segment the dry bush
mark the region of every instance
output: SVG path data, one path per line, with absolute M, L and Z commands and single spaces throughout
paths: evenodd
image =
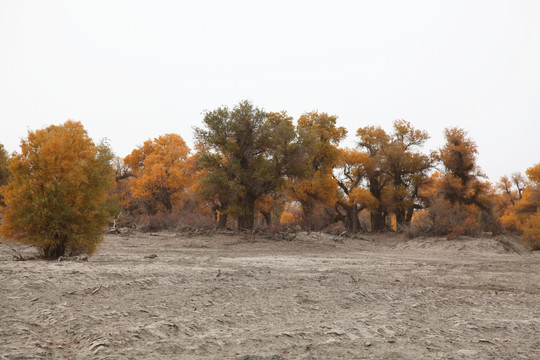
M 463 221 L 461 225 L 463 232 L 464 235 L 472 236 L 474 237 L 480 235 L 482 232 L 482 227 L 480 223 L 475 219 L 471 216 L 467 216 Z
M 487 225 L 488 231 L 491 230 L 492 236 L 496 236 L 499 235 L 504 234 L 505 230 L 503 225 L 500 219 L 493 215 L 492 215 L 488 218 Z
M 472 236 L 479 236 L 483 230 L 483 226 L 480 220 L 481 214 L 480 210 L 474 205 L 464 205 L 452 204 L 447 200 L 440 197 L 435 199 L 428 209 L 416 213 L 412 220 L 411 225 L 405 232 L 408 237 L 415 237 L 421 235 L 445 235 L 450 239 L 458 238 L 463 235 Z
M 462 226 L 458 225 L 457 225 L 446 235 L 446 239 L 449 240 L 459 239 L 464 234 L 464 230 Z
M 174 213 L 159 212 L 153 215 L 145 214 L 134 216 L 134 224 L 136 229 L 140 231 L 145 232 L 157 231 L 175 228 L 178 226 L 179 221 L 178 214 Z
M 411 238 L 415 238 L 422 235 L 430 234 L 432 233 L 433 223 L 427 210 L 422 210 L 415 212 L 412 218 L 410 226 L 406 229 L 404 229 L 404 233 L 406 237 Z
M 338 222 L 331 224 L 323 230 L 323 232 L 334 235 L 341 235 L 347 233 L 347 230 L 343 222 L 344 221 L 338 221 Z
M 325 212 L 318 212 L 309 215 L 305 217 L 302 223 L 302 227 L 306 229 L 315 231 L 319 231 L 326 227 L 330 224 L 332 220 L 330 216 Z
M 369 231 L 367 230 L 371 228 L 371 212 L 367 209 L 363 209 L 359 214 L 359 228 L 365 231 Z
M 170 213 L 166 212 L 159 212 L 153 215 L 146 214 L 136 215 L 126 215 L 122 221 L 122 225 L 144 232 L 148 232 L 166 230 L 182 230 L 186 228 L 193 228 L 210 229 L 216 227 L 210 216 L 197 213 L 189 212 Z
M 442 198 L 437 198 L 428 209 L 429 218 L 431 222 L 431 233 L 435 235 L 446 235 L 455 230 L 460 230 L 456 227 L 462 223 L 462 215 L 459 206 L 451 204 L 449 201 Z

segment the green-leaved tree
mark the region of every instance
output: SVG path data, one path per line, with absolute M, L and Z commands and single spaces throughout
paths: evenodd
M 238 227 L 242 229 L 252 229 L 254 225 L 255 201 L 260 197 L 282 187 L 285 182 L 285 175 L 289 173 L 291 165 L 297 162 L 295 158 L 298 146 L 295 140 L 295 133 L 292 119 L 285 112 L 267 113 L 246 101 L 242 101 L 232 109 L 222 107 L 205 113 L 203 121 L 204 127 L 195 129 L 198 152 L 197 157 L 204 174 L 201 183 L 201 189 L 207 198 L 213 195 L 226 197 L 222 203 L 228 205 L 225 213 L 238 216 Z

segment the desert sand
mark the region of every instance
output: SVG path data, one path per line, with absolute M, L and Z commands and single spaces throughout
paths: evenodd
M 540 253 L 527 251 L 516 239 L 505 237 L 473 239 L 420 238 L 409 240 L 400 235 L 362 234 L 355 237 L 343 237 L 320 233 L 299 233 L 293 241 L 280 241 L 250 235 L 222 234 L 191 236 L 169 232 L 150 234 L 107 235 L 99 251 L 87 261 L 83 259 L 13 261 L 9 248 L 0 243 L 0 359 L 252 359 L 540 359 Z M 38 254 L 33 248 L 17 244 L 16 249 L 27 258 Z

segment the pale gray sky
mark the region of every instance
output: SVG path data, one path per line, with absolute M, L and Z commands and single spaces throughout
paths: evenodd
M 451 126 L 463 127 L 478 145 L 480 166 L 494 182 L 502 175 L 524 170 L 540 161 L 540 0 L 455 0 L 395 1 L 373 0 L 343 1 L 72 1 L 0 1 L 0 141 L 10 151 L 18 150 L 18 145 L 29 129 L 33 130 L 70 119 L 81 121 L 94 139 L 108 138 L 114 151 L 122 157 L 147 139 L 171 132 L 180 134 L 189 144 L 193 144 L 193 126 L 200 126 L 203 111 L 249 99 L 256 105 L 270 111 L 286 110 L 296 118 L 305 111 L 318 110 L 339 116 L 339 124 L 348 128 L 350 136 L 345 145 L 352 145 L 357 127 L 377 124 L 390 131 L 392 120 L 403 118 L 432 135 L 426 151 L 443 145 L 443 128 Z

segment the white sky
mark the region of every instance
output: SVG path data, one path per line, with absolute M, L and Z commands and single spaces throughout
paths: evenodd
M 193 145 L 193 126 L 201 126 L 202 111 L 248 99 L 268 111 L 286 110 L 296 118 L 305 111 L 317 110 L 339 116 L 339 124 L 349 130 L 349 138 L 344 145 L 352 146 L 357 128 L 368 125 L 380 125 L 389 131 L 393 120 L 403 118 L 432 135 L 426 151 L 443 145 L 443 128 L 451 126 L 463 127 L 478 145 L 480 166 L 494 182 L 502 175 L 524 170 L 540 161 L 540 1 L 534 0 L 319 1 L 44 1 L 0 0 L 0 142 L 10 151 L 15 151 L 27 131 L 62 123 L 68 119 L 81 121 L 94 139 L 108 138 L 114 151 L 122 157 L 147 139 L 171 132 L 180 134 L 188 144 Z

